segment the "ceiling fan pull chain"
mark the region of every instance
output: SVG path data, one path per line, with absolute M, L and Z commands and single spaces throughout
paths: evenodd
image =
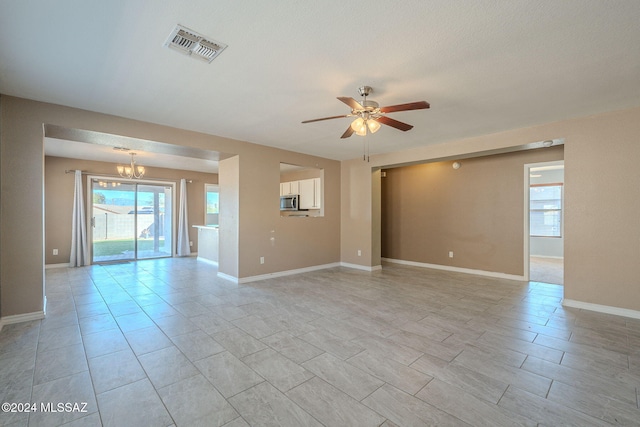
M 367 162 L 370 162 L 370 155 L 369 157 L 370 151 L 370 145 L 369 140 L 368 138 L 364 138 L 367 139 Z
M 369 141 L 367 137 L 367 135 L 366 134 L 363 140 L 363 161 L 370 162 L 369 149 Z

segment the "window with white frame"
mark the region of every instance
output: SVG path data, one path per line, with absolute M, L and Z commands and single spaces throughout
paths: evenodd
M 218 185 L 210 184 L 205 184 L 205 224 L 211 226 L 218 226 L 219 210 L 219 190 Z
M 562 226 L 563 188 L 562 184 L 552 184 L 530 185 L 530 236 L 535 237 L 562 237 Z

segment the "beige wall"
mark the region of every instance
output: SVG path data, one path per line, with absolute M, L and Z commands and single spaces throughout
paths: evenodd
M 238 182 L 242 189 L 239 201 L 238 278 L 340 261 L 368 267 L 379 265 L 380 250 L 379 203 L 379 180 L 373 172 L 386 166 L 447 159 L 501 150 L 515 150 L 537 141 L 556 138 L 565 138 L 565 297 L 574 300 L 636 310 L 640 310 L 640 200 L 640 170 L 635 164 L 640 156 L 640 108 L 574 119 L 374 156 L 370 163 L 357 160 L 338 162 L 205 134 L 7 96 L 0 96 L 0 316 L 39 312 L 43 308 L 44 258 L 44 177 L 43 124 L 90 130 L 221 152 L 223 156 L 238 155 Z M 325 216 L 321 218 L 281 219 L 278 206 L 279 162 L 322 168 L 325 172 Z M 265 265 L 258 264 L 259 256 L 266 256 Z
M 387 166 L 448 159 L 498 151 L 518 150 L 547 139 L 564 138 L 565 184 L 565 298 L 578 301 L 640 311 L 640 214 L 640 168 L 634 166 L 640 156 L 640 107 L 627 110 L 561 121 L 548 124 L 438 144 L 371 157 L 371 163 L 355 160 L 342 163 L 342 198 L 341 251 L 343 260 L 373 267 L 366 257 L 358 258 L 354 255 L 358 248 L 372 250 L 380 236 L 371 220 L 371 212 L 358 204 L 365 203 L 371 207 L 372 170 Z M 359 203 L 350 203 L 349 197 L 355 197 Z
M 321 178 L 323 171 L 318 169 L 305 169 L 307 170 L 296 171 L 281 173 L 280 178 L 280 182 L 286 182 L 295 181 L 314 178 Z
M 65 170 L 74 170 L 78 169 L 93 175 L 113 176 L 115 167 L 114 163 L 45 156 L 45 264 L 69 263 L 70 251 L 72 206 L 74 190 L 74 174 L 65 174 Z M 187 184 L 187 194 L 189 221 L 189 240 L 193 242 L 192 252 L 198 252 L 198 231 L 191 225 L 204 225 L 204 183 L 216 184 L 218 180 L 217 174 L 151 167 L 146 167 L 145 178 L 150 180 L 159 179 L 176 183 L 176 192 L 174 196 L 177 208 L 180 191 L 179 181 L 182 177 L 193 181 Z M 83 200 L 87 201 L 86 194 L 87 190 L 86 181 L 82 181 L 85 194 Z M 60 251 L 57 256 L 52 255 L 52 248 L 56 248 Z M 177 212 L 174 219 L 174 224 L 177 224 Z M 89 207 L 85 205 L 87 216 Z
M 14 125 L 22 121 L 22 111 L 12 108 L 12 98 L 1 96 L 0 101 L 0 190 L 0 221 L 0 295 L 0 316 L 6 316 L 41 312 L 43 308 L 44 292 L 44 252 L 43 237 L 44 223 L 43 138 L 42 121 L 39 127 L 34 125 L 25 130 Z
M 250 178 L 254 182 L 260 181 L 262 186 L 250 185 L 241 178 L 240 203 L 251 204 L 255 209 L 240 210 L 241 225 L 240 230 L 240 246 L 246 249 L 239 261 L 242 277 L 259 276 L 272 272 L 285 271 L 340 262 L 340 171 L 339 162 L 328 161 L 309 163 L 309 156 L 300 154 L 291 156 L 286 161 L 277 155 L 267 154 L 263 157 L 257 156 L 240 166 L 241 172 L 248 169 Z M 280 161 L 303 166 L 324 169 L 323 189 L 324 193 L 324 216 L 295 218 L 282 217 L 279 210 L 280 178 Z M 265 257 L 265 265 L 259 263 L 260 257 Z M 265 168 L 264 163 L 269 163 L 269 168 Z
M 382 178 L 382 257 L 400 260 L 495 272 L 521 276 L 524 274 L 523 250 L 524 240 L 524 165 L 530 163 L 563 160 L 563 145 L 554 147 L 460 160 L 462 166 L 456 170 L 452 168 L 452 161 L 440 162 L 386 169 L 386 178 Z M 454 251 L 454 258 L 449 258 L 448 251 Z
M 237 155 L 227 159 L 221 160 L 219 164 L 220 180 L 219 197 L 226 202 L 220 204 L 219 215 L 219 272 L 231 277 L 238 277 L 239 273 L 239 240 L 240 182 L 239 159 Z
M 637 164 L 640 157 L 640 108 L 573 121 L 575 131 L 565 149 L 565 285 L 565 298 L 597 304 L 640 310 L 640 169 Z
M 3 125 L 3 110 L 2 105 L 4 100 L 1 94 L 0 97 L 0 225 L 3 224 L 3 217 L 4 205 L 2 201 L 4 192 L 4 186 L 5 182 L 2 178 L 2 163 L 1 159 L 5 157 L 5 148 L 3 143 L 2 145 Z M 1 316 L 2 298 L 2 281 L 3 277 L 2 268 L 2 255 L 0 251 L 0 321 L 2 320 Z M 0 249 L 4 248 L 2 241 L 2 231 L 0 226 Z
M 2 95 L 0 99 L 0 184 L 2 189 L 0 235 L 0 313 L 1 317 L 38 312 L 43 309 L 44 293 L 44 177 L 43 123 L 71 129 L 81 129 L 219 152 L 222 158 L 238 155 L 238 182 L 242 189 L 238 207 L 238 264 L 237 277 L 241 278 L 278 272 L 284 270 L 321 265 L 340 261 L 340 162 L 257 145 L 241 141 L 50 104 Z M 282 221 L 279 214 L 279 194 L 280 162 L 325 169 L 325 217 L 318 220 Z M 266 256 L 265 264 L 259 265 L 259 256 Z
M 340 194 L 341 198 L 341 262 L 368 267 L 380 266 L 380 254 L 371 249 L 378 246 L 372 239 L 377 235 L 379 241 L 379 221 L 372 221 L 372 213 L 375 197 L 379 197 L 378 193 L 373 193 L 372 189 L 374 188 L 372 173 L 372 165 L 360 159 L 356 159 L 342 162 L 341 175 L 342 189 Z M 372 229 L 378 225 L 376 230 Z

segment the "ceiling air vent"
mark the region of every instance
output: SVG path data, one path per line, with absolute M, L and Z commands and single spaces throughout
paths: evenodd
M 209 63 L 225 49 L 227 45 L 221 43 L 208 38 L 178 24 L 175 29 L 170 34 L 164 45 L 165 46 Z

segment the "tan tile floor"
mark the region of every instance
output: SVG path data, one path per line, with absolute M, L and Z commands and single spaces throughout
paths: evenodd
M 38 413 L 0 413 L 0 426 L 76 426 L 364 426 L 485 425 L 490 426 L 535 425 L 640 425 L 640 321 L 561 307 L 562 286 L 532 282 L 526 283 L 394 265 L 374 273 L 338 268 L 240 285 L 217 278 L 215 268 L 191 258 L 152 260 L 129 264 L 46 270 L 48 312 L 46 320 L 5 326 L 0 335 L 0 401 L 37 404 Z M 40 403 L 86 403 L 86 412 L 41 412 Z

